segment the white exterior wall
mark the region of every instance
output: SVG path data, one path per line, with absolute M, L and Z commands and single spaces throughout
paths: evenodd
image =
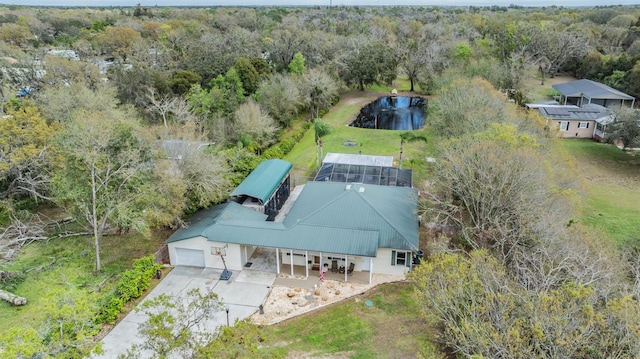
M 405 266 L 397 265 L 391 265 L 392 255 L 392 249 L 384 248 L 378 248 L 377 257 L 373 259 L 373 271 L 374 273 L 394 275 L 404 275 L 408 272 L 410 268 Z M 410 252 L 405 250 L 395 250 L 397 251 Z M 356 264 L 356 271 L 358 267 Z M 411 258 L 407 259 L 411 261 Z
M 243 265 L 242 260 L 242 253 L 241 246 L 237 244 L 226 244 L 218 242 L 211 242 L 206 240 L 206 238 L 201 236 L 169 243 L 168 246 L 170 261 L 172 265 L 177 265 L 176 248 L 181 248 L 199 250 L 204 250 L 205 267 L 209 268 L 224 269 L 224 265 L 220 256 L 212 253 L 212 248 L 219 247 L 226 247 L 226 254 L 225 259 L 228 270 L 242 270 Z
M 307 260 L 305 257 L 305 251 L 299 251 L 294 250 L 293 261 L 293 266 L 303 266 L 308 265 Z M 279 251 L 280 257 L 280 261 L 281 265 L 291 265 L 291 249 L 280 249 Z M 308 260 L 312 261 L 314 255 L 319 256 L 319 253 L 312 254 L 314 252 L 309 252 L 308 256 Z

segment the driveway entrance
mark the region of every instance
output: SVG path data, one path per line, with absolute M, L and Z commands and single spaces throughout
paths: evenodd
M 178 266 L 172 269 L 156 287 L 147 296 L 146 300 L 165 293 L 173 301 L 188 301 L 187 292 L 198 287 L 203 294 L 212 291 L 218 294 L 218 298 L 229 308 L 229 322 L 234 323 L 236 319 L 241 320 L 248 317 L 257 311 L 268 295 L 275 280 L 276 274 L 254 270 L 235 271 L 229 280 L 223 281 L 219 279 L 223 270 L 206 268 L 182 267 Z M 141 344 L 143 339 L 138 336 L 138 325 L 146 321 L 147 317 L 134 310 L 119 322 L 102 340 L 103 354 L 92 356 L 96 358 L 116 358 L 127 351 L 133 344 Z M 211 320 L 198 326 L 203 331 L 216 331 L 220 327 L 227 324 L 227 314 L 223 310 L 215 314 Z M 139 358 L 146 358 L 150 357 L 149 353 L 143 354 Z

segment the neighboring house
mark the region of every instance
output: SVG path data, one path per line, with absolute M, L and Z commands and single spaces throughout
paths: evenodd
M 587 104 L 581 107 L 570 105 L 560 105 L 555 102 L 546 102 L 542 103 L 526 104 L 527 108 L 537 110 L 546 121 L 546 125 L 551 129 L 557 129 L 558 136 L 566 138 L 592 138 L 600 141 L 604 135 L 606 124 L 610 123 L 612 118 L 611 112 L 605 107 L 595 104 Z
M 626 104 L 633 108 L 635 102 L 635 98 L 601 83 L 585 79 L 581 79 L 564 83 L 552 85 L 554 89 L 561 93 L 560 103 L 564 105 L 574 105 L 579 107 L 583 107 L 588 104 L 597 104 L 608 108 Z
M 325 181 L 319 182 L 307 182 L 282 222 L 266 221 L 269 216 L 235 202 L 225 203 L 199 212 L 192 218 L 187 227 L 177 230 L 167 241 L 171 264 L 176 265 L 187 265 L 222 269 L 225 265 L 231 270 L 243 270 L 257 247 L 266 247 L 275 249 L 276 272 L 280 273 L 281 266 L 290 267 L 293 274 L 293 266 L 304 267 L 308 277 L 310 271 L 319 270 L 324 264 L 335 260 L 345 267 L 353 266 L 355 271 L 368 272 L 370 282 L 374 273 L 402 275 L 410 269 L 414 255 L 419 253 L 417 206 L 418 192 L 415 188 Z M 275 193 L 282 178 L 275 176 L 269 179 L 262 176 L 264 188 L 273 187 Z M 224 264 L 220 255 L 224 255 Z
M 60 50 L 56 49 L 52 49 L 48 50 L 47 55 L 49 55 L 67 59 L 79 61 L 81 59 L 80 58 L 77 53 L 73 50 L 64 49 Z

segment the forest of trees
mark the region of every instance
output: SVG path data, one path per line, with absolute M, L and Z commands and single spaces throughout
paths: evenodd
M 431 221 L 457 227 L 457 236 L 431 245 L 425 262 L 411 275 L 426 315 L 442 333 L 436 339 L 450 352 L 493 358 L 640 357 L 639 292 L 638 257 L 614 250 L 573 221 L 577 209 L 568 173 L 548 162 L 552 141 L 539 125 L 507 110 L 501 93 L 512 90 L 519 105 L 527 102 L 528 78 L 539 78 L 541 82 L 560 73 L 601 82 L 635 96 L 640 96 L 640 7 L 609 6 L 592 8 L 451 7 L 217 8 L 54 8 L 0 6 L 0 236 L 0 256 L 8 261 L 22 245 L 44 237 L 38 229 L 22 230 L 42 204 L 64 209 L 95 242 L 95 270 L 101 271 L 101 243 L 105 233 L 143 232 L 155 227 L 177 228 L 194 211 L 220 202 L 263 159 L 283 157 L 296 144 L 297 136 L 315 125 L 344 92 L 390 84 L 400 76 L 408 78 L 411 90 L 433 96 L 432 127 L 440 141 L 434 186 L 420 190 L 430 195 L 422 204 L 422 214 Z M 620 117 L 629 120 L 630 145 L 640 140 L 637 110 L 630 110 Z M 68 349 L 81 351 L 82 345 L 66 343 Z

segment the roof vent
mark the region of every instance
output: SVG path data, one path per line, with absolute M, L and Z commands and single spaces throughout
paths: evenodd
M 364 187 L 360 187 L 358 190 L 358 192 L 363 193 L 365 192 L 365 188 Z
M 349 184 L 348 183 L 345 187 L 345 191 L 346 189 L 347 191 L 351 189 L 351 185 Z

